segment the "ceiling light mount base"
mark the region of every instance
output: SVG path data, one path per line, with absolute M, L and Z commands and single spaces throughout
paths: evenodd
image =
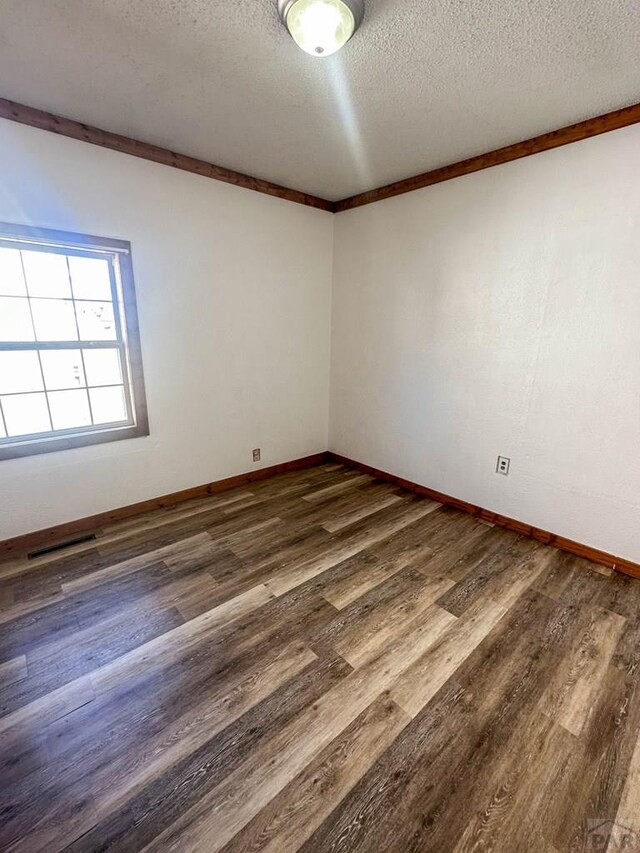
M 364 0 L 277 0 L 278 9 L 281 20 L 294 40 L 302 50 L 313 56 L 320 57 L 329 56 L 338 51 L 352 36 L 358 28 L 364 18 Z

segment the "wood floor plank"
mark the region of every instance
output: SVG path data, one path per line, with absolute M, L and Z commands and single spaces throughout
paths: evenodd
M 101 545 L 109 541 L 124 538 L 132 532 L 138 533 L 145 531 L 172 524 L 177 521 L 219 508 L 225 508 L 254 497 L 253 491 L 245 489 L 240 489 L 195 499 L 170 507 L 166 507 L 148 512 L 143 515 L 118 521 L 101 529 L 100 541 Z
M 611 667 L 607 673 L 593 710 L 579 739 L 573 737 L 573 747 L 556 768 L 541 802 L 541 808 L 544 812 L 546 836 L 558 850 L 589 849 L 589 827 L 603 820 L 613 821 L 622 795 L 622 791 L 640 724 L 638 696 L 630 681 Z M 606 849 L 606 843 L 598 848 Z
M 402 500 L 402 495 L 389 494 L 376 500 L 354 509 L 350 512 L 335 514 L 334 518 L 327 520 L 322 523 L 323 528 L 331 533 L 337 532 L 365 518 Z
M 408 626 L 427 613 L 432 614 L 431 604 L 453 583 L 448 579 L 436 578 L 400 593 L 382 605 L 373 606 L 367 615 L 361 615 L 345 630 L 331 642 L 333 648 L 352 666 L 357 667 L 374 658 L 382 649 L 396 641 L 401 637 Z M 349 611 L 345 610 L 341 614 L 346 615 Z
M 288 645 L 295 640 L 296 630 L 288 630 L 286 640 L 276 635 L 270 636 L 271 629 L 260 622 L 256 632 L 250 618 L 238 626 L 231 626 L 186 651 L 185 656 L 152 675 L 137 672 L 108 692 L 97 695 L 94 701 L 50 726 L 48 739 L 50 762 L 25 790 L 24 794 L 15 791 L 15 796 L 41 803 L 44 791 L 68 778 L 68 788 L 80 768 L 82 777 L 90 778 L 103 767 L 105 751 L 110 756 L 109 766 L 113 768 L 122 760 L 128 762 L 129 757 L 147 749 L 151 741 L 164 744 L 168 730 L 182 731 L 180 721 L 201 713 L 201 709 L 218 694 L 230 700 L 238 695 L 234 685 L 267 667 L 281 654 L 283 643 Z M 305 601 L 286 610 L 306 623 L 317 617 Z M 188 691 L 182 691 L 176 702 L 175 683 L 188 684 Z M 338 658 L 338 670 L 349 673 L 350 667 Z M 317 613 L 324 619 L 323 607 Z M 327 674 L 337 671 L 334 665 Z M 322 678 L 314 688 L 323 684 Z M 48 773 L 54 767 L 56 773 Z
M 340 483 L 323 488 L 309 493 L 303 496 L 303 500 L 313 503 L 324 500 L 330 497 L 334 497 L 342 492 L 371 481 L 371 476 L 366 474 L 359 474 L 351 477 Z
M 409 667 L 392 685 L 391 694 L 395 701 L 411 716 L 415 716 L 430 700 L 456 671 L 460 665 L 478 646 L 508 611 L 502 604 L 490 601 L 471 608 L 464 613 L 462 617 L 454 619 L 435 645 Z
M 301 470 L 107 525 L 95 532 L 95 539 L 52 554 L 6 561 L 0 572 L 0 849 L 28 852 L 169 851 L 397 853 L 491 850 L 495 853 L 572 853 L 594 847 L 594 825 L 612 852 L 622 830 L 640 835 L 640 581 L 596 568 L 592 564 L 334 463 Z
M 60 849 L 97 822 L 126 804 L 131 797 L 182 757 L 192 753 L 252 707 L 302 670 L 316 658 L 313 652 L 300 643 L 283 646 L 274 659 L 265 661 L 234 683 L 226 685 L 222 695 L 213 690 L 205 702 L 163 730 L 160 736 L 144 743 L 143 748 L 123 754 L 119 760 L 94 771 L 91 778 L 92 802 L 86 805 L 84 822 L 80 820 L 80 809 L 77 810 L 71 836 L 55 808 L 51 809 L 48 804 L 39 807 L 36 824 L 48 824 L 47 845 Z M 66 797 L 80 798 L 81 782 L 79 790 L 67 789 Z M 67 804 L 64 799 L 61 805 L 64 810 Z M 19 843 L 14 849 L 22 849 Z
M 99 554 L 95 547 L 88 551 L 61 555 L 43 565 L 33 565 L 31 561 L 25 560 L 21 561 L 22 571 L 14 572 L 0 580 L 0 591 L 10 590 L 15 605 L 26 604 L 35 599 L 47 599 L 62 592 L 62 584 L 85 576 L 89 568 L 94 571 L 106 566 L 108 561 Z
M 110 850 L 126 851 L 142 849 L 174 822 L 186 810 L 237 768 L 255 748 L 272 737 L 274 731 L 283 727 L 352 670 L 342 659 L 315 659 L 296 677 L 287 682 L 201 747 L 172 766 L 165 774 L 154 780 L 132 798 L 126 808 L 116 810 L 69 846 L 68 851 L 94 851 L 106 846 Z
M 128 670 L 144 668 L 147 672 L 159 666 L 166 667 L 168 657 L 173 654 L 184 655 L 185 649 L 198 643 L 202 638 L 237 620 L 244 618 L 249 613 L 259 608 L 271 599 L 271 592 L 263 585 L 251 589 L 187 622 L 180 626 L 116 659 L 113 663 L 101 667 L 90 674 L 96 692 L 105 692 L 118 683 Z
M 377 699 L 312 761 L 239 833 L 223 848 L 225 853 L 241 853 L 248 850 L 259 850 L 265 853 L 294 853 L 349 792 L 384 750 L 391 746 L 392 742 L 409 721 L 408 716 L 388 698 Z
M 202 799 L 150 845 L 149 850 L 199 849 L 205 845 L 211 853 L 222 848 L 239 831 L 312 760 L 388 687 L 389 683 L 433 642 L 453 617 L 434 606 L 433 618 L 422 620 L 395 645 L 373 661 L 352 673 L 325 695 L 312 707 L 275 735 L 264 750 L 258 750 L 216 789 Z
M 463 578 L 440 599 L 439 603 L 456 615 L 460 615 L 473 604 L 484 598 L 499 602 L 507 609 L 512 606 L 520 595 L 531 586 L 542 572 L 553 555 L 549 548 L 539 546 L 521 538 L 515 538 L 505 547 L 498 551 L 491 549 L 484 559 L 465 573 Z
M 543 688 L 548 667 L 552 665 L 572 625 L 571 616 L 541 596 L 528 595 L 518 600 L 511 613 L 497 624 L 491 634 L 461 666 L 453 679 L 449 679 L 429 704 L 425 706 L 366 775 L 302 848 L 306 852 L 339 848 L 341 844 L 351 851 L 383 850 L 404 853 L 408 851 L 453 849 L 466 824 L 459 825 L 463 806 L 475 791 L 485 791 L 478 783 L 487 767 L 509 755 L 505 744 L 523 712 L 531 708 Z
M 409 565 L 409 559 L 387 560 L 380 560 L 366 550 L 343 562 L 343 565 L 349 564 L 349 570 L 344 575 L 323 581 L 321 587 L 321 595 L 338 609 L 343 609 L 363 596 L 371 590 L 383 583 Z
M 82 676 L 59 687 L 0 718 L 0 744 L 6 743 L 10 737 L 14 739 L 21 737 L 26 726 L 30 730 L 36 725 L 43 726 L 57 719 L 79 705 L 91 700 L 97 693 L 106 692 L 126 677 L 129 671 L 143 669 L 148 672 L 155 668 L 167 666 L 167 658 L 172 654 L 184 654 L 185 648 L 198 642 L 200 637 L 244 616 L 248 612 L 267 602 L 271 596 L 266 587 L 258 587 L 234 599 L 139 646 L 90 672 L 88 676 Z
M 19 656 L 0 663 L 0 689 L 13 684 L 23 679 L 27 674 L 26 656 L 23 654 Z
M 92 672 L 128 652 L 184 624 L 184 620 L 176 608 L 160 606 L 143 615 L 130 611 L 118 614 L 95 625 L 77 631 L 73 636 L 39 648 L 26 654 L 28 676 L 0 691 L 0 715 L 6 715 L 65 684 Z
M 595 607 L 588 623 L 572 648 L 568 652 L 563 664 L 552 678 L 540 704 L 541 710 L 577 737 L 581 734 L 594 705 L 594 697 L 600 689 L 604 677 L 617 644 L 626 624 L 622 616 Z
M 367 624 L 371 632 L 382 629 L 387 618 L 395 612 L 414 605 L 422 599 L 423 595 L 428 596 L 428 604 L 432 603 L 434 595 L 437 591 L 437 582 L 427 580 L 420 573 L 409 568 L 393 575 L 384 582 L 377 585 L 355 600 L 352 604 L 335 614 L 334 618 L 314 637 L 315 641 L 335 647 L 342 642 L 358 642 L 362 637 L 363 630 Z M 346 578 L 351 572 L 351 566 L 359 560 L 366 561 L 365 556 L 359 556 L 345 561 L 325 574 L 313 578 L 300 588 L 313 588 L 318 594 L 323 595 L 326 582 L 333 583 L 337 572 L 340 578 Z
M 442 751 L 454 737 L 456 728 L 464 737 L 467 712 L 464 692 L 456 687 L 442 696 L 434 719 L 421 726 L 414 721 L 404 728 L 392 746 L 378 760 L 300 849 L 306 853 L 329 850 L 369 851 L 380 850 L 410 850 L 412 842 L 424 841 L 422 849 L 435 850 L 427 845 L 431 829 L 428 824 L 422 826 L 424 835 L 403 824 L 405 815 L 401 805 L 403 793 L 412 778 L 428 790 L 438 783 L 431 775 L 423 757 L 432 744 L 434 752 L 438 743 Z M 382 832 L 378 831 L 384 813 L 393 827 L 382 827 Z
M 79 577 L 64 583 L 63 587 L 64 593 L 73 593 L 92 588 L 106 582 L 137 571 L 151 563 L 164 562 L 171 557 L 175 559 L 182 555 L 188 559 L 204 550 L 214 548 L 211 538 L 207 533 L 200 533 L 181 541 L 172 543 L 112 565 L 108 565 L 99 570 L 83 574 Z
M 50 590 L 40 595 L 24 600 L 16 602 L 11 590 L 9 590 L 10 596 L 6 598 L 7 603 L 4 609 L 0 610 L 0 639 L 6 649 L 6 637 L 10 635 L 7 628 L 1 627 L 8 623 L 53 604 L 59 603 L 64 601 L 66 597 L 62 591 L 61 586 L 54 590 Z
M 486 803 L 478 809 L 453 849 L 453 853 L 470 853 L 477 850 L 510 849 L 521 851 L 545 851 L 551 848 L 545 834 L 545 816 L 540 803 L 550 782 L 557 764 L 565 760 L 568 748 L 566 736 L 547 718 L 535 712 L 524 718 L 517 738 L 511 740 L 508 760 L 500 765 L 487 781 Z
M 640 677 L 640 610 L 635 618 L 626 619 L 626 624 L 612 658 L 612 665 L 626 673 L 629 677 L 634 678 Z
M 94 700 L 95 690 L 89 677 L 83 676 L 44 695 L 0 718 L 0 750 L 14 750 L 20 743 L 32 738 L 42 731 L 47 725 L 83 705 Z
M 413 504 L 390 507 L 391 513 L 385 520 L 379 520 L 374 526 L 361 530 L 354 530 L 358 525 L 348 528 L 351 534 L 327 547 L 321 555 L 304 558 L 283 570 L 277 571 L 266 584 L 275 595 L 280 595 L 309 579 L 321 573 L 387 537 L 437 508 L 437 504 L 429 501 L 420 501 Z M 368 522 L 368 518 L 361 523 Z
M 499 554 L 506 552 L 509 548 L 512 540 L 509 531 L 500 530 L 499 534 L 492 528 L 488 528 L 473 517 L 472 524 L 462 525 L 459 519 L 446 525 L 441 535 L 435 535 L 432 540 L 431 553 L 416 567 L 425 573 L 445 573 L 457 582 L 461 582 L 473 571 Z
M 629 765 L 622 795 L 615 818 L 615 824 L 626 829 L 637 836 L 636 840 L 640 842 L 640 734 L 631 761 Z M 608 847 L 613 852 L 615 848 L 613 843 Z

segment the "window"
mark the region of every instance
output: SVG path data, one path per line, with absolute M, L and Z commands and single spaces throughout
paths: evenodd
M 148 434 L 148 429 L 130 247 L 128 242 L 0 223 L 0 459 L 5 459 L 134 437 Z

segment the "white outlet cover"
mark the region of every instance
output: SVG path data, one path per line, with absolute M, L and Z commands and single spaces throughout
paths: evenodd
M 496 469 L 496 473 L 504 474 L 505 476 L 509 474 L 510 462 L 510 457 L 498 456 L 497 464 Z

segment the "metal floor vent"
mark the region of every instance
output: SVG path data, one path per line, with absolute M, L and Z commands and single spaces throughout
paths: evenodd
M 32 551 L 27 554 L 27 558 L 30 559 L 68 548 L 74 545 L 94 540 L 97 538 L 95 533 L 85 535 L 81 536 L 55 544 L 51 545 Z

